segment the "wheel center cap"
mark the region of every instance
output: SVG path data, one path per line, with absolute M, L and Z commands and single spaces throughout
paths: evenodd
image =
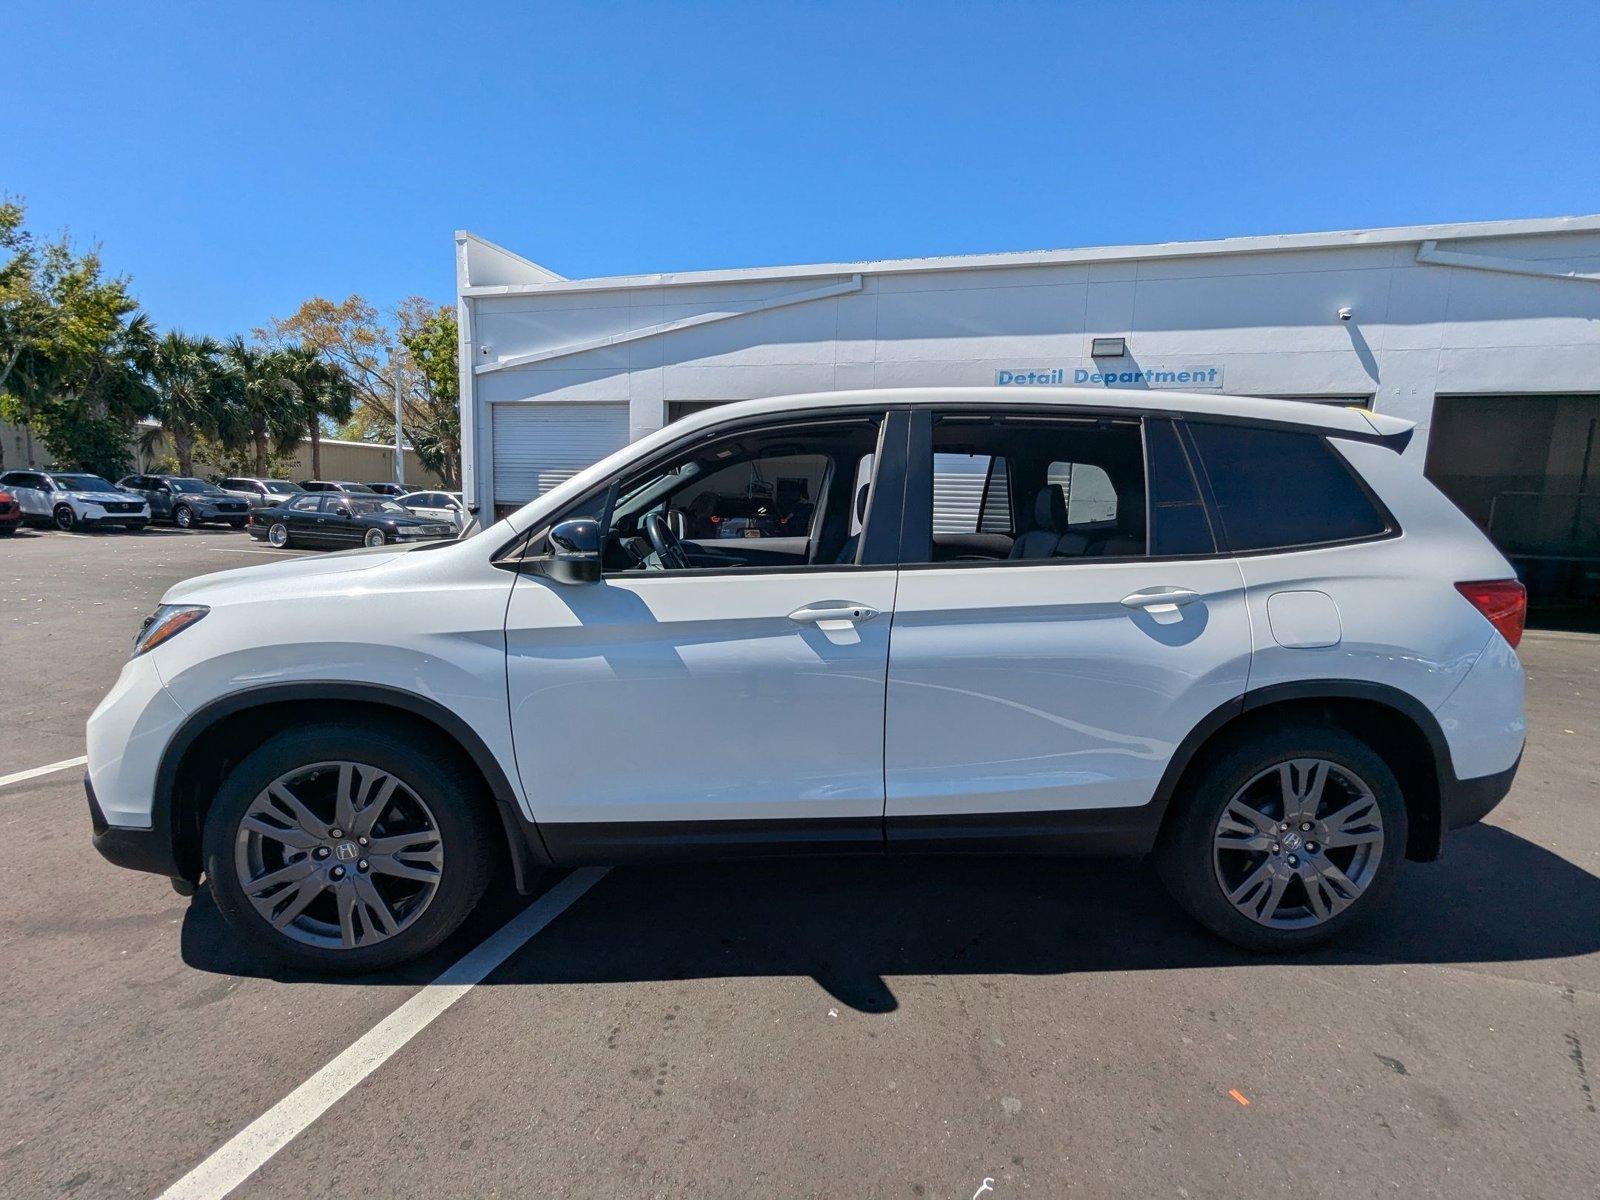
M 342 862 L 348 862 L 356 860 L 359 856 L 359 848 L 353 841 L 344 841 L 337 844 L 334 850 L 335 857 Z
M 1303 838 L 1297 831 L 1291 831 L 1281 837 L 1281 842 L 1285 850 L 1291 851 L 1295 851 L 1299 849 L 1303 843 Z M 341 848 L 341 858 L 342 856 L 342 846 Z

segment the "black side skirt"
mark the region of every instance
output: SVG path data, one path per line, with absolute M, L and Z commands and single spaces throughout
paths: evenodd
M 554 861 L 562 865 L 586 863 L 607 864 L 649 861 L 701 861 L 775 856 L 898 853 L 1125 855 L 1147 853 L 1153 845 L 1164 805 L 1150 804 L 1137 808 L 913 817 L 809 818 L 660 822 L 540 823 L 539 829 Z

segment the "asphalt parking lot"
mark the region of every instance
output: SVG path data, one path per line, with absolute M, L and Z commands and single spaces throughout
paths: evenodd
M 1521 648 L 1530 676 L 1530 743 L 1515 790 L 1485 825 L 1455 836 L 1442 863 L 1409 866 L 1389 920 L 1328 951 L 1280 961 L 1246 956 L 1201 933 L 1168 904 L 1144 864 L 1012 860 L 830 861 L 613 870 L 294 1138 L 232 1194 L 242 1197 L 364 1195 L 966 1197 L 1047 1196 L 1594 1196 L 1600 1183 L 1600 636 L 1531 632 Z M 207 898 L 181 899 L 163 880 L 113 869 L 92 852 L 78 766 L 0 787 L 5 869 L 0 916 L 0 1196 L 156 1196 L 277 1104 L 527 903 L 504 893 L 429 962 L 400 974 L 327 983 L 264 969 L 239 951 Z M 118 673 L 134 631 L 168 585 L 197 574 L 284 558 L 238 532 L 152 530 L 141 536 L 26 534 L 0 543 L 0 778 L 83 754 L 82 722 Z

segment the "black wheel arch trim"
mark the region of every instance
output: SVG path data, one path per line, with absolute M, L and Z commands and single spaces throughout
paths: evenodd
M 465 720 L 436 701 L 407 690 L 379 684 L 349 681 L 298 681 L 254 687 L 229 694 L 199 708 L 187 718 L 165 748 L 157 772 L 152 807 L 152 836 L 169 848 L 173 870 L 161 872 L 191 878 L 198 875 L 177 848 L 172 809 L 181 764 L 192 745 L 220 721 L 248 710 L 278 703 L 334 700 L 350 703 L 370 703 L 403 711 L 439 726 L 471 760 L 487 782 L 503 826 L 518 890 L 527 892 L 534 871 L 553 864 L 537 825 L 523 814 L 511 782 L 482 739 Z

